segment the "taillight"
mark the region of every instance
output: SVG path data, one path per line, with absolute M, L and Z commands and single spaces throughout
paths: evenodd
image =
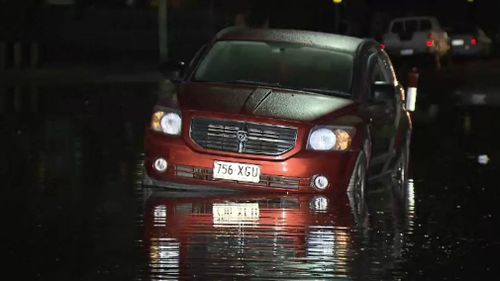
M 472 46 L 476 46 L 477 44 L 477 39 L 476 38 L 472 38 L 470 42 Z
M 385 44 L 381 43 L 380 46 L 381 49 L 385 49 Z
M 426 46 L 430 48 L 434 46 L 434 41 L 432 40 L 427 40 L 426 42 Z

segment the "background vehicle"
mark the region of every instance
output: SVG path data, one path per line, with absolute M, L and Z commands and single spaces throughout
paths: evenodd
M 450 38 L 452 49 L 451 53 L 455 56 L 475 56 L 486 57 L 490 55 L 492 50 L 492 40 L 480 27 L 472 25 L 460 25 L 462 26 L 457 26 L 451 29 L 450 34 Z
M 391 19 L 386 33 L 382 35 L 382 43 L 388 53 L 393 56 L 406 56 L 429 55 L 435 56 L 438 64 L 440 64 L 440 60 L 449 54 L 450 46 L 447 32 L 442 28 L 436 17 L 422 16 L 420 17 L 402 17 Z

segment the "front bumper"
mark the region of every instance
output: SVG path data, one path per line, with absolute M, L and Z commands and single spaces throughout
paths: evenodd
M 343 152 L 315 152 L 302 149 L 295 153 L 287 153 L 285 157 L 254 157 L 250 155 L 241 155 L 224 153 L 216 151 L 202 151 L 196 150 L 189 146 L 183 138 L 169 137 L 147 129 L 145 137 L 145 158 L 146 182 L 152 185 L 180 189 L 207 191 L 215 189 L 233 189 L 247 191 L 268 191 L 294 193 L 304 193 L 321 192 L 312 187 L 311 181 L 315 175 L 322 175 L 328 177 L 330 184 L 322 193 L 346 192 L 359 149 Z M 261 169 L 261 179 L 259 183 L 252 183 L 213 179 L 212 174 L 215 160 L 230 162 L 259 165 Z M 153 167 L 153 162 L 159 158 L 167 159 L 168 167 L 165 172 L 158 172 Z

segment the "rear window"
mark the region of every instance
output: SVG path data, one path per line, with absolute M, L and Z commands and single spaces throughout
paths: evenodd
M 337 91 L 349 93 L 351 88 L 353 65 L 353 59 L 352 55 L 332 50 L 296 44 L 279 42 L 233 41 L 220 41 L 215 43 L 200 63 L 194 75 L 194 80 L 210 82 L 258 82 L 276 85 L 287 88 L 300 89 L 319 89 L 327 91 Z
M 426 19 L 419 19 L 421 20 L 413 19 L 408 19 L 406 20 L 402 20 L 393 22 L 391 30 L 394 33 L 411 33 L 419 31 L 428 31 L 432 29 L 432 23 L 430 20 Z
M 404 29 L 403 22 L 399 21 L 398 22 L 394 22 L 392 28 L 392 32 L 395 33 L 400 33 L 404 32 Z
M 412 33 L 418 31 L 418 21 L 414 20 L 408 20 L 410 21 L 406 21 L 405 31 L 407 32 L 411 32 Z
M 428 20 L 421 20 L 420 23 L 420 30 L 422 31 L 426 31 L 431 30 L 432 26 L 431 22 Z

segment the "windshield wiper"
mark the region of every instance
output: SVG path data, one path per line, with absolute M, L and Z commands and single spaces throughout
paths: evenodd
M 329 95 L 331 95 L 345 97 L 352 97 L 352 95 L 348 93 L 342 91 L 316 88 L 299 88 L 299 90 L 306 91 L 314 92 Z
M 267 86 L 274 87 L 281 87 L 281 84 L 277 82 L 273 83 L 269 82 L 257 81 L 252 80 L 238 79 L 239 80 L 224 81 L 221 83 L 237 83 L 253 85 Z

